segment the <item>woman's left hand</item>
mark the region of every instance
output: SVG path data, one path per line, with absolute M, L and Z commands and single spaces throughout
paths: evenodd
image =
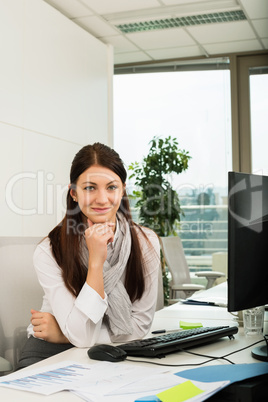
M 34 336 L 37 338 L 53 343 L 69 343 L 69 340 L 65 337 L 60 328 L 54 316 L 47 312 L 42 312 L 31 309 L 32 318 L 31 316 L 31 322 L 33 326 Z

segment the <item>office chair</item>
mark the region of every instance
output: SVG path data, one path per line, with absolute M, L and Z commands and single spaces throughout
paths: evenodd
M 199 285 L 191 283 L 190 273 L 189 268 L 187 263 L 182 245 L 181 240 L 178 236 L 173 236 L 171 237 L 160 237 L 160 243 L 164 259 L 172 278 L 170 282 L 170 296 L 169 303 L 171 304 L 178 301 L 179 298 L 191 297 L 193 293 L 199 290 L 205 289 L 204 285 Z M 207 280 L 207 289 L 213 286 L 217 278 L 224 276 L 224 274 L 220 272 L 212 271 L 203 271 L 201 272 L 196 272 L 195 275 L 199 277 L 205 277 Z
M 0 376 L 4 374 L 5 374 L 13 369 L 13 368 L 10 362 L 2 357 L 0 357 Z
M 7 371 L 16 370 L 18 358 L 20 356 L 21 350 L 27 338 L 26 331 L 28 324 L 29 326 L 31 316 L 30 309 L 34 308 L 38 310 L 42 305 L 43 291 L 37 279 L 34 269 L 32 260 L 35 247 L 41 239 L 36 237 L 26 237 L 22 238 L 12 237 L 0 237 L 0 275 L 1 279 L 0 284 L 0 355 L 3 359 L 0 359 L 0 375 Z

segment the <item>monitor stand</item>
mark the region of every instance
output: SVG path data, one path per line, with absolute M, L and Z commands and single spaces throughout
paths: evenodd
M 251 353 L 253 357 L 257 359 L 263 361 L 267 361 L 268 363 L 268 345 L 264 345 L 262 346 L 256 347 L 252 349 Z

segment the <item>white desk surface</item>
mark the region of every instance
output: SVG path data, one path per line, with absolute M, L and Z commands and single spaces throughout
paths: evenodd
M 151 330 L 167 329 L 175 329 L 179 327 L 179 320 L 191 322 L 200 322 L 205 326 L 228 325 L 236 325 L 233 315 L 227 312 L 227 308 L 210 306 L 209 307 L 199 306 L 185 305 L 178 303 L 156 312 Z M 194 352 L 204 354 L 211 356 L 222 356 L 242 348 L 262 339 L 262 337 L 245 337 L 243 328 L 239 328 L 239 333 L 235 335 L 235 339 L 231 340 L 227 337 L 221 339 L 208 345 L 204 345 L 194 349 Z M 72 393 L 65 391 L 49 396 L 44 396 L 27 392 L 0 387 L 0 401 L 6 401 L 35 402 L 44 400 L 49 402 L 53 401 L 81 401 L 81 399 Z M 67 360 L 75 361 L 82 364 L 95 364 L 97 361 L 90 360 L 87 354 L 88 348 L 73 348 L 64 352 L 38 363 L 30 367 L 41 367 Z M 207 358 L 192 355 L 185 352 L 178 352 L 167 356 L 161 359 L 152 359 L 166 364 L 187 364 L 198 363 L 207 360 Z M 251 357 L 251 347 L 245 350 L 234 354 L 228 357 L 233 363 L 253 363 L 259 362 Z M 169 371 L 176 372 L 187 369 L 192 367 L 185 366 L 183 367 L 171 367 Z M 223 360 L 216 360 L 208 364 L 223 364 L 228 365 L 231 364 Z M 119 364 L 137 364 L 126 360 Z M 147 358 L 137 358 L 137 360 L 150 360 Z M 26 373 L 29 368 L 21 370 Z M 147 337 L 152 336 L 150 332 Z M 144 364 L 136 362 L 139 365 Z

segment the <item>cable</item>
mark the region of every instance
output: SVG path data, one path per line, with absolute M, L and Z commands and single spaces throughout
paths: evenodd
M 240 349 L 238 349 L 225 355 L 213 358 L 217 360 L 218 359 L 222 359 L 227 361 L 232 364 L 237 364 L 227 359 L 226 358 L 226 357 L 244 350 L 249 348 L 259 343 L 263 342 L 263 340 L 259 340 L 259 341 L 253 343 L 247 346 Z M 214 357 L 206 355 L 195 353 L 190 351 L 184 350 L 184 351 L 188 353 L 198 355 L 196 356 L 207 357 L 212 357 L 212 358 Z M 266 338 L 266 334 L 264 337 L 264 339 L 268 345 Z
M 229 353 L 225 355 L 221 356 L 224 358 L 231 355 L 239 352 L 249 348 L 255 345 L 264 341 L 265 339 L 265 338 L 264 336 L 264 340 L 261 340 L 253 343 L 247 346 L 237 350 Z
M 195 366 L 199 366 L 207 363 L 216 359 L 213 358 L 208 360 L 200 363 L 184 364 L 168 364 L 155 362 L 151 361 L 139 360 L 135 360 L 126 358 L 125 360 L 133 362 L 143 363 L 147 363 L 161 366 L 174 367 L 178 367 Z
M 189 351 L 190 350 L 184 350 L 184 352 L 198 356 L 205 357 L 210 357 L 212 361 L 213 360 L 216 360 L 221 359 L 225 360 L 231 364 L 236 364 L 230 360 L 225 358 L 225 356 L 217 357 L 206 355 L 201 354 Z

